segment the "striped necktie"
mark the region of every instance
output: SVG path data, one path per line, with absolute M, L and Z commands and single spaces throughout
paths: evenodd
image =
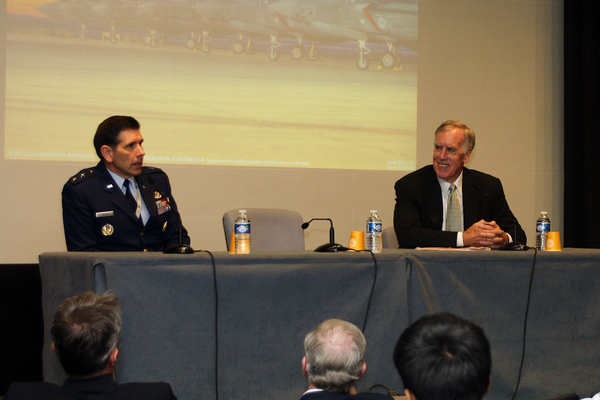
M 458 232 L 462 231 L 462 218 L 460 202 L 456 190 L 457 189 L 455 184 L 451 184 L 447 202 L 446 227 L 446 231 Z

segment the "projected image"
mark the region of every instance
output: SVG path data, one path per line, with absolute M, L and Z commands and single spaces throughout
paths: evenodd
M 148 164 L 170 163 L 382 170 L 414 170 L 416 154 L 417 55 L 418 0 L 391 1 L 321 0 L 73 0 L 44 1 L 7 0 L 7 37 L 5 159 L 96 161 L 91 140 L 97 124 L 109 115 L 122 114 L 135 116 L 142 125 Z

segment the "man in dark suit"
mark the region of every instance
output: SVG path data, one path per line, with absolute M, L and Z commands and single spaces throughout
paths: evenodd
M 370 393 L 357 393 L 353 382 L 360 380 L 366 371 L 365 355 L 366 349 L 366 341 L 361 331 L 354 325 L 348 322 L 336 319 L 329 319 L 320 324 L 317 328 L 306 336 L 304 341 L 305 355 L 302 360 L 302 372 L 308 379 L 309 387 L 300 400 L 319 400 L 323 399 L 342 400 L 385 400 L 391 398 L 385 395 Z
M 177 206 L 172 194 L 168 177 L 162 170 L 152 167 L 143 167 L 145 153 L 142 146 L 143 139 L 138 121 L 129 116 L 113 116 L 100 123 L 94 138 L 94 146 L 101 161 L 94 167 L 84 169 L 69 179 L 62 190 L 63 222 L 68 251 L 162 251 L 179 243 L 179 229 L 181 222 L 177 211 Z M 182 227 L 182 242 L 189 245 L 190 239 L 186 230 Z
M 480 400 L 489 391 L 491 378 L 491 367 L 492 361 L 490 344 L 482 328 L 470 321 L 449 313 L 437 313 L 422 317 L 416 321 L 402 333 L 395 347 L 393 359 L 404 385 L 407 400 Z
M 150 383 L 133 383 L 117 384 L 113 375 L 117 361 L 122 333 L 121 311 L 119 301 L 112 293 L 98 294 L 89 292 L 65 300 L 55 315 L 51 326 L 52 348 L 59 358 L 60 362 L 68 377 L 62 386 L 44 382 L 19 382 L 11 384 L 3 400 L 75 400 L 110 399 L 177 400 L 170 385 L 164 382 Z
M 464 164 L 468 161 L 475 144 L 475 133 L 460 121 L 449 120 L 441 124 L 436 131 L 432 165 L 426 166 L 398 180 L 395 185 L 396 201 L 394 216 L 394 226 L 400 248 L 431 247 L 454 247 L 473 246 L 497 249 L 511 242 L 517 241 L 526 245 L 526 235 L 511 211 L 506 200 L 500 180 L 490 175 L 465 168 Z

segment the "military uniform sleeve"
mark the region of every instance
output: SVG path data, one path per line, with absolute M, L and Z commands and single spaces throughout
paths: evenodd
M 77 185 L 68 182 L 63 186 L 62 197 L 63 222 L 67 247 L 67 251 L 99 251 L 99 244 L 95 235 L 93 234 L 94 230 L 94 222 L 91 210 L 81 190 L 78 190 Z

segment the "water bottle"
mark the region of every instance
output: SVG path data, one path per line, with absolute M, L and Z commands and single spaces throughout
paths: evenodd
M 541 250 L 546 250 L 546 244 L 547 234 L 550 230 L 550 219 L 549 219 L 546 211 L 541 211 L 541 217 L 537 220 L 536 225 L 536 249 Z
M 371 210 L 370 215 L 366 223 L 366 237 L 365 239 L 366 243 L 365 248 L 375 253 L 380 253 L 382 250 L 382 222 L 377 214 L 377 210 Z
M 250 221 L 246 215 L 246 210 L 239 210 L 239 213 L 236 219 L 234 224 L 235 228 L 235 254 L 246 254 L 250 253 L 250 243 L 251 225 Z

